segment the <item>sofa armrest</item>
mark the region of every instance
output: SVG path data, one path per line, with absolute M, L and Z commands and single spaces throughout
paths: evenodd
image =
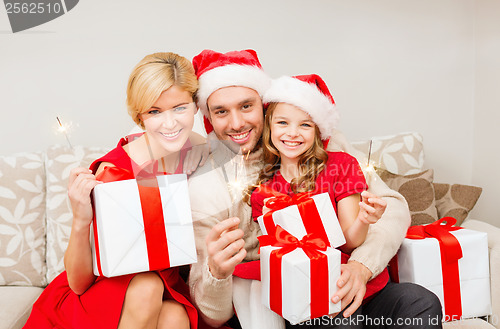
M 482 221 L 472 219 L 468 219 L 463 222 L 461 226 L 468 229 L 484 232 L 488 234 L 489 259 L 490 261 L 490 274 L 492 306 L 492 315 L 489 320 L 491 324 L 500 329 L 499 317 L 500 319 L 500 228 L 494 226 Z

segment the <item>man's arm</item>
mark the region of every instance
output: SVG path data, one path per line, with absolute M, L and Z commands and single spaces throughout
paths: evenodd
M 245 250 L 241 251 L 244 241 L 240 238 L 244 235 L 242 230 L 237 228 L 238 224 L 233 218 L 229 218 L 232 201 L 228 191 L 226 182 L 211 156 L 209 161 L 194 174 L 189 180 L 189 188 L 197 255 L 197 262 L 191 266 L 189 281 L 190 291 L 192 299 L 204 320 L 213 327 L 219 327 L 233 316 L 232 289 L 232 274 L 234 270 L 235 263 L 239 263 L 245 255 Z
M 403 240 L 411 221 L 410 215 L 407 203 L 402 195 L 390 189 L 375 172 L 367 174 L 366 180 L 369 187 L 368 191 L 380 197 L 387 203 L 386 210 L 378 222 L 370 226 L 366 239 L 362 245 L 353 250 L 348 264 L 343 264 L 341 268 L 341 275 L 337 283 L 339 289 L 332 299 L 334 303 L 341 301 L 343 308 L 353 301 L 349 308 L 344 311 L 344 316 L 350 316 L 361 304 L 366 291 L 366 283 L 384 270 L 391 258 L 395 255 Z M 328 146 L 328 150 L 335 151 L 343 151 L 355 155 L 354 149 L 340 131 L 334 131 L 331 138 L 332 143 Z
M 378 196 L 382 199 L 387 202 L 386 210 L 378 222 L 370 226 L 365 242 L 353 251 L 349 260 L 357 261 L 367 267 L 372 273 L 371 279 L 378 275 L 386 268 L 388 263 L 398 250 L 405 236 L 411 221 L 410 215 L 407 203 L 403 196 L 396 192 L 388 188 L 386 184 L 374 173 L 370 173 L 367 178 L 367 182 L 369 187 L 368 191 Z
M 410 214 L 407 203 L 402 195 L 388 187 L 375 172 L 371 172 L 366 175 L 366 182 L 369 187 L 368 191 L 383 199 L 387 204 L 385 212 L 378 221 L 378 222 L 370 226 L 365 242 L 353 251 L 350 258 L 351 261 L 356 261 L 367 267 L 372 273 L 371 278 L 375 277 L 385 269 L 391 258 L 395 255 L 401 244 L 404 238 L 411 221 Z M 355 150 L 340 131 L 334 130 L 327 150 L 338 151 L 344 151 L 354 156 Z
M 233 315 L 232 292 L 232 274 L 235 265 L 228 264 L 226 255 L 221 255 L 224 251 L 232 257 L 234 262 L 240 263 L 240 253 L 231 254 L 230 250 L 236 250 L 239 244 L 244 245 L 238 239 L 242 241 L 243 231 L 233 229 L 237 223 L 232 219 L 220 222 L 213 217 L 209 217 L 205 214 L 193 213 L 194 226 L 198 258 L 198 262 L 191 266 L 189 281 L 190 290 L 192 299 L 200 311 L 206 323 L 214 327 L 219 327 L 229 320 Z M 246 249 L 242 249 L 244 254 Z M 232 245 L 236 242 L 236 246 Z

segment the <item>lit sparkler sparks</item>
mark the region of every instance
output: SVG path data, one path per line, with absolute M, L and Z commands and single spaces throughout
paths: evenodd
M 73 149 L 73 147 L 70 141 L 67 133 L 69 126 L 63 124 L 59 118 L 58 115 L 56 118 L 59 126 L 58 129 L 59 132 L 63 133 L 68 143 L 70 148 Z
M 241 156 L 231 159 L 230 163 L 234 165 L 234 179 L 228 182 L 228 187 L 232 194 L 238 197 L 243 197 L 243 193 L 247 193 L 246 190 L 252 181 L 247 176 L 245 168 L 244 161 L 248 158 L 249 152 L 244 159 L 244 156 Z

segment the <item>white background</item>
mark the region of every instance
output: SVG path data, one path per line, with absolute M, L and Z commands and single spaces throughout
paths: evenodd
M 500 226 L 500 217 L 496 208 L 500 179 L 500 0 L 280 0 L 276 1 L 200 0 L 171 1 L 161 0 L 83 0 L 67 14 L 43 25 L 15 34 L 11 32 L 5 8 L 0 7 L 0 156 L 19 152 L 45 150 L 49 145 L 66 143 L 64 136 L 56 132 L 56 116 L 73 125 L 70 137 L 72 144 L 111 147 L 134 126 L 126 111 L 125 90 L 128 76 L 137 62 L 150 52 L 174 51 L 190 59 L 205 48 L 223 51 L 251 48 L 256 49 L 265 70 L 272 76 L 318 73 L 326 80 L 341 112 L 340 128 L 351 141 L 411 131 L 423 134 L 427 168 L 435 169 L 435 182 L 469 184 L 483 187 L 483 193 L 471 216 Z

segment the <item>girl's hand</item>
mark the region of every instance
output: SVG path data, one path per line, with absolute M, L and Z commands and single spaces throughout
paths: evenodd
M 183 163 L 183 172 L 189 175 L 193 173 L 199 166 L 203 166 L 208 158 L 210 151 L 210 143 L 205 143 L 193 146 L 187 153 Z
M 265 199 L 264 199 L 263 203 L 264 203 L 262 211 L 262 215 L 264 215 L 271 210 L 269 209 L 271 208 L 266 207 L 266 202 L 270 199 L 272 198 L 270 197 Z
M 92 221 L 93 215 L 90 194 L 93 188 L 102 182 L 97 181 L 95 177 L 89 169 L 80 167 L 71 170 L 68 183 L 68 194 L 73 213 L 73 224 L 77 224 L 82 227 L 85 226 L 89 226 Z
M 359 220 L 366 224 L 373 224 L 377 222 L 385 211 L 387 204 L 384 200 L 373 194 L 366 191 L 361 192 L 362 201 L 359 203 L 360 209 L 358 216 Z

